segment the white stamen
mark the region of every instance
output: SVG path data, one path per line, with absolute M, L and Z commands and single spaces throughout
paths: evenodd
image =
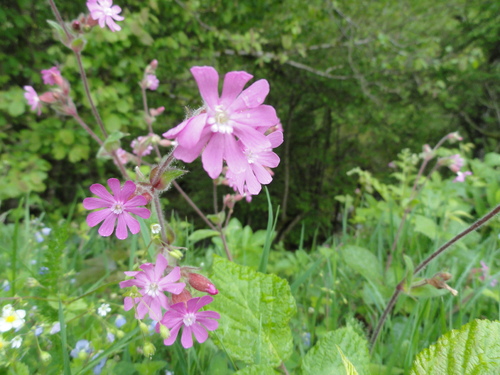
M 159 287 L 157 283 L 150 283 L 146 288 L 146 294 L 152 297 L 156 297 L 160 294 L 159 289 Z
M 187 327 L 193 325 L 196 321 L 196 317 L 194 313 L 189 313 L 185 315 L 183 319 L 184 325 Z
M 116 203 L 111 207 L 111 211 L 115 214 L 119 214 L 123 213 L 124 209 L 122 204 L 120 203 Z

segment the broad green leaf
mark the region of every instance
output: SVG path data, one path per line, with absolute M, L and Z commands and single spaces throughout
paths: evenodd
M 144 360 L 143 363 L 138 364 L 134 364 L 133 367 L 142 375 L 153 375 L 157 374 L 159 370 L 163 369 L 167 364 L 167 362 L 165 361 L 158 361 Z
M 379 285 L 382 278 L 382 266 L 377 257 L 373 253 L 366 249 L 361 247 L 347 245 L 342 252 L 344 260 L 348 266 L 362 275 L 368 280 Z
M 369 357 L 368 344 L 366 339 L 357 334 L 351 326 L 347 326 L 328 333 L 307 353 L 303 360 L 302 367 L 303 374 L 312 375 L 333 374 L 344 375 L 349 374 L 346 370 L 343 361 L 342 356 L 337 348 L 341 350 L 360 375 L 368 374 Z
M 188 240 L 194 244 L 195 243 L 204 239 L 219 235 L 219 232 L 214 230 L 206 229 L 201 229 L 193 232 L 188 238 Z
M 347 375 L 359 375 L 355 367 L 344 354 L 338 345 L 336 345 L 336 347 L 339 352 L 342 359 L 342 362 L 346 371 Z
M 452 330 L 441 337 L 436 344 L 432 345 L 417 355 L 410 373 L 412 375 L 496 375 L 500 374 L 500 323 L 484 320 L 475 320 L 456 330 Z
M 431 219 L 427 217 L 420 215 L 415 215 L 415 231 L 419 232 L 423 234 L 432 240 L 436 239 L 438 233 L 438 229 L 435 222 Z
M 292 336 L 289 322 L 296 310 L 295 301 L 291 294 L 289 284 L 275 275 L 266 275 L 255 271 L 249 267 L 241 266 L 218 257 L 214 261 L 211 279 L 220 291 L 212 304 L 211 309 L 220 313 L 221 317 L 217 331 L 213 337 L 218 345 L 226 350 L 229 356 L 236 360 L 240 360 L 250 364 L 258 364 L 276 366 L 291 355 L 293 348 Z
M 280 374 L 280 373 L 273 369 L 273 367 L 266 365 L 252 365 L 254 366 L 249 366 L 242 369 L 235 373 L 235 375 L 275 375 Z

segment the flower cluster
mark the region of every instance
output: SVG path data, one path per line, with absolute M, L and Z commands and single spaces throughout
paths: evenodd
M 448 158 L 448 166 L 451 171 L 457 174 L 457 177 L 452 181 L 455 182 L 464 182 L 466 177 L 467 176 L 472 175 L 472 172 L 468 171 L 462 172 L 461 170 L 465 164 L 465 160 L 458 154 L 455 154 Z
M 218 178 L 222 171 L 224 161 L 228 167 L 230 184 L 241 194 L 257 194 L 261 189 L 261 184 L 267 184 L 273 179 L 267 169 L 278 166 L 279 158 L 271 149 L 282 143 L 282 134 L 273 136 L 265 135 L 277 128 L 279 120 L 273 107 L 263 103 L 269 91 L 269 83 L 262 78 L 243 91 L 244 87 L 253 76 L 243 71 L 228 72 L 225 77 L 221 97 L 218 92 L 219 77 L 217 71 L 211 67 L 203 67 L 193 67 L 191 71 L 197 83 L 205 105 L 176 127 L 163 134 L 167 139 L 175 139 L 177 146 L 174 151 L 175 157 L 188 163 L 192 162 L 201 154 L 203 167 L 212 179 Z
M 212 294 L 218 294 L 217 289 L 204 276 L 190 272 L 181 271 L 180 267 L 168 268 L 168 262 L 164 256 L 159 254 L 156 260 L 156 264 L 146 263 L 140 266 L 141 271 L 128 271 L 124 273 L 134 278 L 119 283 L 121 288 L 130 287 L 137 288 L 138 293 L 131 292 L 124 298 L 124 307 L 127 312 L 135 306 L 137 319 L 144 319 L 146 315 L 158 323 L 156 327 L 157 331 L 162 333 L 165 345 L 173 345 L 182 326 L 183 328 L 181 343 L 187 349 L 193 345 L 192 334 L 194 334 L 198 342 L 203 343 L 208 337 L 207 330 L 212 331 L 218 327 L 218 323 L 215 319 L 219 319 L 221 315 L 212 311 L 197 311 L 214 300 L 211 296 L 205 296 L 198 298 L 192 298 L 184 283 L 179 281 L 183 275 L 192 288 Z M 170 301 L 165 292 L 171 293 Z M 169 333 L 164 330 L 171 329 Z

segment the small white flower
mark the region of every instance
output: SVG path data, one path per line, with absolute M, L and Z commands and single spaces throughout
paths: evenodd
M 15 336 L 11 341 L 11 347 L 14 348 L 20 348 L 20 347 L 22 343 L 22 338 L 19 336 Z
M 17 330 L 19 328 L 23 326 L 25 322 L 26 310 L 15 310 L 10 304 L 3 307 L 2 312 L 2 317 L 0 317 L 0 332 L 6 332 L 13 328 Z
M 110 305 L 108 304 L 101 304 L 101 305 L 97 310 L 97 312 L 100 316 L 105 317 L 111 310 Z
M 160 233 L 161 229 L 161 226 L 158 224 L 152 224 L 151 226 L 151 230 L 152 234 L 156 234 Z

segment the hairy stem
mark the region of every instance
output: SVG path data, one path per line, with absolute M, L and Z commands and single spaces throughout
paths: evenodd
M 414 275 L 418 274 L 422 270 L 435 259 L 455 243 L 472 232 L 478 229 L 490 220 L 500 213 L 500 205 L 494 208 L 494 209 L 478 220 L 466 229 L 444 244 L 416 267 L 414 271 Z M 402 292 L 405 278 L 398 283 L 394 292 L 381 317 L 372 335 L 370 342 L 372 353 L 373 351 L 374 347 L 381 330 L 388 316 L 392 310 L 401 292 Z

